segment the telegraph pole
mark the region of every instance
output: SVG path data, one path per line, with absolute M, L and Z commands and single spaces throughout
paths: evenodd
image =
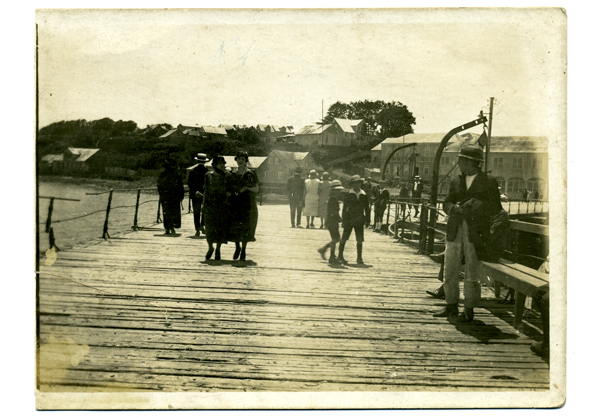
M 321 129 L 321 144 L 323 147 L 323 135 L 324 117 L 324 99 L 322 99 L 322 112 Z
M 485 169 L 486 174 L 487 173 L 489 164 L 488 165 L 490 151 L 492 134 L 492 127 L 493 109 L 493 105 L 494 99 L 492 96 L 490 99 L 489 126 L 488 129 L 488 139 L 486 147 Z

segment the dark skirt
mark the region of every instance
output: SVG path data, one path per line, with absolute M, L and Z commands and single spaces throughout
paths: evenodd
M 208 242 L 217 243 L 226 243 L 231 239 L 230 234 L 230 219 L 228 207 L 227 205 L 210 206 L 208 205 L 202 209 L 204 209 L 203 213 L 207 240 Z
M 174 200 L 168 200 L 162 202 L 163 215 L 163 221 L 165 229 L 181 228 L 181 208 L 179 199 Z
M 258 218 L 258 209 L 254 198 L 243 194 L 235 202 L 232 212 L 232 217 L 231 240 L 235 241 L 252 242 L 256 241 L 255 234 Z

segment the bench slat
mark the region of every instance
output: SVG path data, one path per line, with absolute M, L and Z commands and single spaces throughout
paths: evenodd
M 547 283 L 549 282 L 549 274 L 530 268 L 518 263 L 508 260 L 504 259 L 500 259 L 500 264 L 501 264 L 519 271 L 544 281 Z M 494 263 L 489 263 L 492 264 Z
M 481 273 L 496 281 L 504 284 L 518 291 L 531 297 L 538 288 L 548 283 L 548 280 L 543 280 L 502 264 L 495 263 L 481 262 Z
M 510 220 L 510 229 L 526 232 L 540 235 L 549 236 L 549 227 L 546 225 L 537 224 L 514 220 Z

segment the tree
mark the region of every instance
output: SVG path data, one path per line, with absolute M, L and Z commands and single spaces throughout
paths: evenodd
M 114 126 L 112 131 L 112 135 L 116 136 L 125 135 L 131 134 L 136 131 L 137 127 L 137 124 L 133 121 L 126 121 L 120 120 L 116 122 L 115 121 Z
M 332 123 L 334 118 L 353 119 L 363 119 L 368 133 L 372 135 L 378 132 L 381 137 L 386 138 L 392 136 L 407 134 L 413 132 L 412 126 L 416 123 L 415 119 L 406 106 L 399 102 L 394 101 L 386 102 L 379 100 L 373 101 L 367 100 L 352 102 L 348 104 L 339 101 L 330 106 L 328 110 L 327 115 L 323 120 L 323 123 Z
M 329 124 L 333 122 L 334 118 L 341 118 L 345 119 L 349 118 L 350 113 L 352 109 L 351 105 L 343 103 L 338 101 L 330 106 L 328 109 L 327 114 L 323 119 L 322 124 Z
M 416 123 L 415 119 L 410 111 L 409 112 L 405 105 L 398 103 L 382 110 L 376 115 L 375 120 L 376 123 L 381 129 L 380 135 L 382 138 L 397 137 L 405 135 L 413 132 L 412 126 Z

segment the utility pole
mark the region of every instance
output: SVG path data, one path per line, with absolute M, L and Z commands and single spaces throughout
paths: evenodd
M 321 129 L 321 144 L 323 147 L 323 135 L 324 117 L 324 99 L 322 99 L 322 112 Z
M 488 166 L 491 143 L 492 133 L 492 129 L 493 107 L 494 99 L 492 96 L 490 99 L 489 126 L 488 129 L 488 138 L 486 148 L 485 169 L 486 174 L 488 171 Z

